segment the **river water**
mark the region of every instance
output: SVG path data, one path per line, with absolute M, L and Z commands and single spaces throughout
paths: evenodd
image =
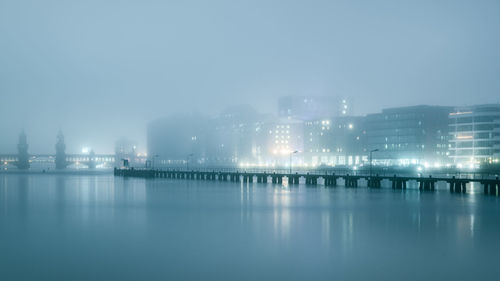
M 105 175 L 0 174 L 0 280 L 298 280 L 500 280 L 500 198 L 469 190 L 468 194 L 451 194 L 446 189 L 433 192 L 420 192 L 416 190 L 397 191 L 389 189 L 307 187 L 303 185 L 289 187 L 283 185 L 153 179 L 127 179 Z

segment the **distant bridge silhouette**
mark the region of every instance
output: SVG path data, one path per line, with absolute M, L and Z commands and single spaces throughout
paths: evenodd
M 92 155 L 88 154 L 65 154 L 66 162 L 66 166 L 77 165 L 82 165 L 86 166 L 90 168 L 95 168 L 96 166 L 103 165 L 113 167 L 116 159 L 114 154 L 96 154 Z M 29 157 L 29 161 L 32 163 L 55 163 L 56 154 L 30 154 Z M 16 166 L 16 164 L 19 160 L 18 154 L 0 154 L 0 166 L 5 166 L 7 165 Z

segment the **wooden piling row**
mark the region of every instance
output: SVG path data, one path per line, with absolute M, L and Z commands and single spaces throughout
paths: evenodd
M 500 194 L 500 182 L 499 177 L 496 177 L 496 179 L 490 180 L 482 180 L 481 183 L 483 186 L 484 192 L 485 194 L 498 195 Z
M 247 173 L 235 172 L 201 171 L 161 170 L 136 169 L 132 168 L 128 169 L 120 169 L 114 168 L 114 176 L 149 178 L 160 178 L 175 179 L 194 180 L 244 182 L 247 183 L 265 183 L 282 184 L 284 176 L 288 178 L 288 184 L 293 185 L 299 184 L 300 178 L 305 178 L 305 185 L 317 185 L 319 178 L 323 178 L 325 187 L 336 187 L 339 178 L 344 179 L 346 187 L 354 188 L 358 186 L 359 180 L 363 178 L 367 181 L 367 186 L 371 188 L 380 188 L 382 180 L 386 179 L 392 182 L 392 189 L 407 189 L 408 183 L 411 179 L 417 181 L 419 190 L 424 191 L 435 191 L 438 180 L 448 183 L 450 192 L 459 193 L 465 193 L 467 190 L 467 184 L 471 182 L 478 182 L 483 185 L 484 193 L 493 195 L 500 196 L 500 181 L 498 177 L 494 179 L 461 179 L 454 176 L 451 178 L 434 178 L 430 175 L 428 178 L 416 177 L 399 177 L 396 175 L 389 177 L 376 175 L 374 176 L 340 175 L 330 174 L 320 175 L 307 173 L 305 174 L 283 174 L 260 172 Z

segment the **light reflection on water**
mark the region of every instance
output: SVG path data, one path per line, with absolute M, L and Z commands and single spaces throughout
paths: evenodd
M 406 191 L 387 189 L 307 187 L 303 185 L 282 185 L 201 181 L 124 179 L 110 176 L 18 175 L 2 175 L 0 181 L 0 280 L 305 280 L 357 280 L 361 279 L 436 280 L 487 280 L 500 273 L 496 265 L 500 244 L 500 199 L 479 193 L 452 194 L 444 190 L 433 192 Z

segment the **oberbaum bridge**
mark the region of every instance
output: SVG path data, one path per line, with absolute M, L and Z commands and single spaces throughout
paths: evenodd
M 70 166 L 85 166 L 91 169 L 93 169 L 99 166 L 114 167 L 115 155 L 109 154 L 96 154 L 92 151 L 87 154 L 65 154 L 65 148 L 66 148 L 63 135 L 60 131 L 57 136 L 57 142 L 55 146 L 56 150 L 56 154 L 28 154 L 28 146 L 26 134 L 22 132 L 19 137 L 19 141 L 17 146 L 18 150 L 18 154 L 0 154 L 0 166 L 8 167 L 9 165 L 14 166 L 21 170 L 25 170 L 29 169 L 32 163 L 55 163 L 55 168 L 59 170 L 64 169 Z

